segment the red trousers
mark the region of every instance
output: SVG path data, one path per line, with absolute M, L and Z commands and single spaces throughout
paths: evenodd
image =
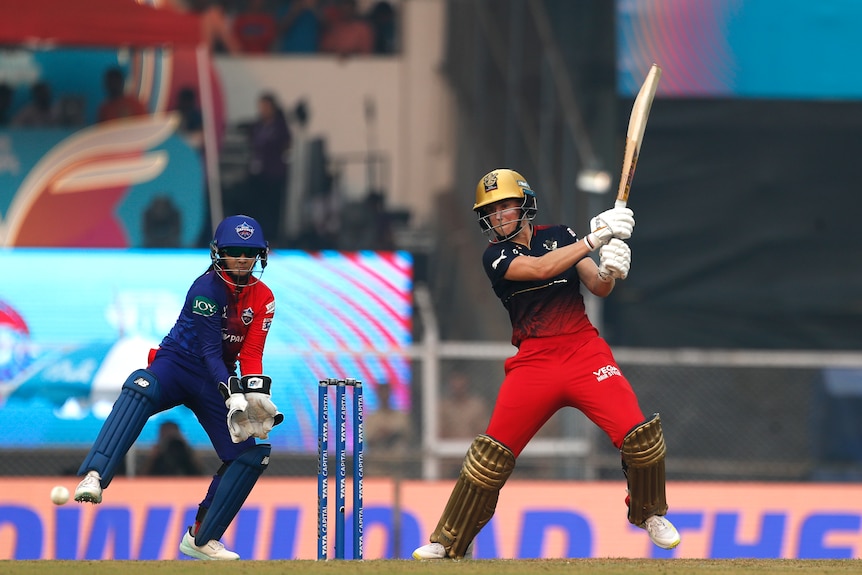
M 517 457 L 532 438 L 554 413 L 566 406 L 577 408 L 607 434 L 615 446 L 619 449 L 626 434 L 645 419 L 631 386 L 619 369 L 608 344 L 599 336 L 557 336 L 524 340 L 516 354 L 505 362 L 505 377 L 502 383 L 486 433 L 509 448 Z

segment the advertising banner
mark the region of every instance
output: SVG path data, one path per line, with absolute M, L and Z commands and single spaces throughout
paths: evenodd
M 474 558 L 767 558 L 844 559 L 862 556 L 862 486 L 850 484 L 669 483 L 670 518 L 679 529 L 683 542 L 670 552 L 654 546 L 643 531 L 627 523 L 624 501 L 625 485 L 621 482 L 543 482 L 511 481 L 503 488 L 496 514 L 476 539 Z M 181 559 L 178 546 L 184 530 L 192 523 L 209 478 L 114 479 L 99 506 L 71 503 L 55 507 L 48 496 L 56 483 L 74 489 L 77 477 L 7 479 L 0 481 L 0 559 Z M 261 478 L 222 541 L 244 559 L 315 559 L 317 541 L 317 507 L 315 478 Z M 368 480 L 364 483 L 364 558 L 408 558 L 414 548 L 427 542 L 452 489 L 452 482 Z M 352 510 L 348 504 L 345 533 L 347 557 L 352 556 Z M 335 513 L 329 513 L 329 536 L 335 532 Z

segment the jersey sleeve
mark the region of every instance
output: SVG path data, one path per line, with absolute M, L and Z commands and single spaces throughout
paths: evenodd
M 187 301 L 193 322 L 194 334 L 198 341 L 201 356 L 207 370 L 214 382 L 225 382 L 230 375 L 223 359 L 222 344 L 222 316 L 226 305 L 212 290 L 192 290 L 188 295 Z
M 243 375 L 264 373 L 263 368 L 263 353 L 265 344 L 273 319 L 275 311 L 275 301 L 272 291 L 264 284 L 259 282 L 255 284 L 252 305 L 254 310 L 253 319 L 248 329 L 241 349 L 238 358 L 240 366 L 240 371 Z
M 499 282 L 505 275 L 514 258 L 520 254 L 511 244 L 505 243 L 490 245 L 483 254 L 483 265 L 486 273 L 493 284 Z
M 559 243 L 563 246 L 572 244 L 577 242 L 579 238 L 576 233 L 570 226 L 560 225 L 558 232 Z

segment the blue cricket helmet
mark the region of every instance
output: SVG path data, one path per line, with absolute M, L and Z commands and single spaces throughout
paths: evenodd
M 243 247 L 258 251 L 257 256 L 263 269 L 267 264 L 268 252 L 268 243 L 265 239 L 262 228 L 254 218 L 244 215 L 232 215 L 223 219 L 217 227 L 210 245 L 212 261 L 216 268 L 221 269 L 220 260 L 221 256 L 220 251 L 225 248 L 236 247 Z
M 217 227 L 212 242 L 216 249 L 227 247 L 248 247 L 266 250 L 268 246 L 261 226 L 255 219 L 245 215 L 233 215 L 224 218 Z

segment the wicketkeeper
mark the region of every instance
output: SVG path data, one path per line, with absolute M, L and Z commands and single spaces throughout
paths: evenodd
M 255 438 L 266 440 L 273 427 L 284 420 L 271 400 L 271 378 L 263 374 L 262 358 L 265 342 L 274 316 L 275 302 L 271 290 L 259 279 L 267 263 L 268 245 L 258 222 L 248 216 L 236 215 L 225 218 L 217 227 L 211 245 L 211 265 L 190 287 L 176 323 L 157 349 L 151 351 L 147 368 L 134 371 L 123 384 L 120 395 L 78 473 L 84 476 L 73 495 L 76 501 L 98 504 L 124 458 L 151 415 L 183 404 L 194 413 L 209 437 L 222 463 L 200 505 L 195 522 L 185 533 L 179 547 L 182 553 L 198 559 L 239 559 L 239 555 L 226 549 L 220 539 L 269 463 L 271 445 L 257 442 Z
M 567 406 L 577 408 L 604 431 L 621 453 L 622 465 L 628 484 L 627 521 L 644 529 L 655 544 L 667 550 L 680 544 L 679 531 L 664 517 L 668 509 L 665 493 L 665 443 L 658 413 L 646 418 L 630 385 L 616 363 L 608 345 L 588 319 L 580 289 L 581 285 L 600 298 L 610 294 L 616 281 L 628 277 L 632 253 L 625 241 L 631 236 L 635 222 L 630 208 L 613 208 L 591 219 L 591 232 L 582 240 L 566 225 L 542 226 L 532 224 L 537 212 L 536 194 L 521 174 L 506 168 L 488 172 L 477 185 L 474 209 L 481 229 L 490 239 L 482 260 L 494 291 L 510 315 L 513 344 L 519 351 L 505 362 L 505 374 L 486 432 L 475 439 L 469 448 L 459 476 L 429 544 L 417 548 L 412 555 L 417 559 L 463 558 L 474 538 L 494 514 L 499 494 L 527 443 L 557 410 Z M 598 266 L 589 254 L 599 249 L 600 261 Z

